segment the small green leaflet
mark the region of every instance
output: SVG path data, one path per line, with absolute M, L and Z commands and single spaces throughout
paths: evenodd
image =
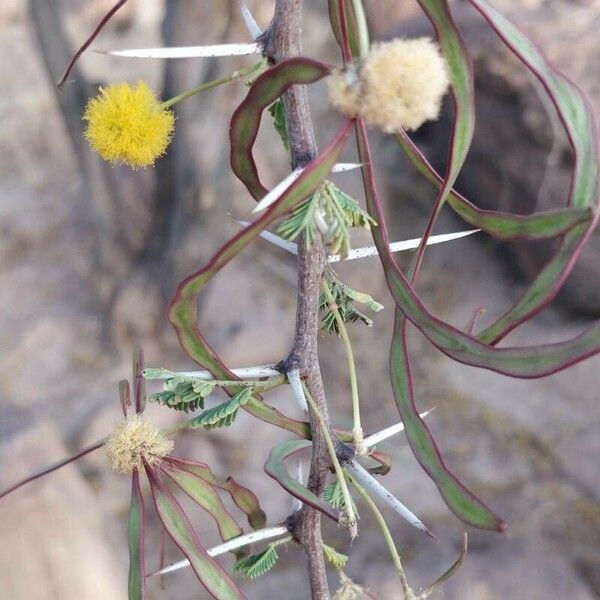
M 169 378 L 175 375 L 173 372 L 163 368 L 145 368 L 142 372 L 142 376 L 146 379 L 151 380 Z
M 328 562 L 334 566 L 339 569 L 344 569 L 348 560 L 348 556 L 344 554 L 339 552 L 334 548 L 322 542 L 322 547 L 324 555 Z
M 364 210 L 358 204 L 353 198 L 332 184 L 328 184 L 327 189 L 328 193 L 332 194 L 336 203 L 340 206 L 349 227 L 358 228 L 370 229 L 370 227 L 377 224 L 375 220 Z
M 286 239 L 294 241 L 300 234 L 306 235 L 306 241 L 309 245 L 313 242 L 315 228 L 320 232 L 330 254 L 336 254 L 347 255 L 350 249 L 350 228 L 368 228 L 376 223 L 358 204 L 355 200 L 341 190 L 331 182 L 325 181 L 313 195 L 295 208 L 291 215 L 280 224 L 277 233 Z
M 273 545 L 269 545 L 267 549 L 258 554 L 252 555 L 237 562 L 234 567 L 234 571 L 252 579 L 263 575 L 273 568 L 279 558 L 276 549 Z
M 314 194 L 306 200 L 300 203 L 293 211 L 289 217 L 282 221 L 276 232 L 285 239 L 292 241 L 296 239 L 301 233 L 304 233 L 306 241 L 309 246 L 314 242 L 314 227 L 315 213 L 318 207 L 317 194 Z
M 165 381 L 162 392 L 155 393 L 150 396 L 150 400 L 178 411 L 182 411 L 187 413 L 204 407 L 204 398 L 211 394 L 216 385 L 214 382 L 196 380 L 179 376 L 175 376 Z
M 356 291 L 334 278 L 330 283 L 331 292 L 333 296 L 342 320 L 346 323 L 360 321 L 371 328 L 373 321 L 354 306 L 353 302 L 358 302 L 365 305 L 374 312 L 378 312 L 383 309 L 383 305 L 376 301 L 367 294 Z M 330 309 L 326 296 L 322 293 L 319 303 L 319 307 L 323 314 L 321 321 L 321 328 L 323 332 L 339 334 L 339 330 L 335 315 Z
M 352 300 L 366 305 L 368 308 L 374 312 L 380 312 L 384 307 L 382 304 L 374 300 L 370 295 L 356 291 L 339 281 L 336 282 L 337 287 L 339 287 L 341 292 Z
M 217 406 L 207 410 L 189 421 L 189 428 L 197 428 L 201 427 L 207 430 L 231 425 L 237 415 L 239 408 L 247 403 L 252 396 L 252 388 L 247 387 L 227 401 Z
M 338 481 L 327 485 L 324 490 L 323 495 L 324 499 L 329 503 L 335 508 L 340 509 L 344 507 L 344 500 L 342 490 L 340 485 Z
M 341 511 L 345 511 L 346 506 L 342 489 L 337 479 L 335 482 L 327 485 L 324 490 L 323 495 L 324 499 L 335 508 Z M 354 512 L 357 518 L 359 517 L 354 501 L 352 501 Z
M 281 138 L 283 142 L 285 149 L 289 151 L 289 139 L 284 106 L 282 98 L 280 97 L 268 108 L 269 112 L 273 119 L 275 129 Z

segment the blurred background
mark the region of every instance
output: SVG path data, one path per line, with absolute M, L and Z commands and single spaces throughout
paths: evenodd
M 206 261 L 239 228 L 232 217 L 247 218 L 253 201 L 229 171 L 228 119 L 246 91 L 242 82 L 233 83 L 179 104 L 176 136 L 169 152 L 152 170 L 134 172 L 101 164 L 82 141 L 81 111 L 100 83 L 147 78 L 166 98 L 250 63 L 251 58 L 162 62 L 119 59 L 88 51 L 61 92 L 54 85 L 76 47 L 86 38 L 114 0 L 2 0 L 0 7 L 0 405 L 0 488 L 107 435 L 121 417 L 116 382 L 129 377 L 133 343 L 143 344 L 147 365 L 192 369 L 163 313 L 179 279 Z M 587 600 L 600 597 L 600 412 L 597 407 L 598 357 L 542 381 L 518 381 L 453 363 L 413 332 L 411 339 L 417 400 L 423 409 L 437 407 L 427 420 L 453 470 L 510 524 L 504 535 L 472 531 L 466 563 L 437 595 L 447 599 L 496 600 L 511 598 Z M 0 502 L 0 585 L 7 600 L 126 599 L 129 480 L 110 471 L 101 450 L 20 491 Z M 536 85 L 465 2 L 453 2 L 477 69 L 478 121 L 474 145 L 459 187 L 478 206 L 524 212 L 565 204 L 572 160 L 565 137 Z M 227 267 L 200 298 L 200 319 L 208 338 L 227 364 L 235 367 L 278 362 L 290 348 L 295 306 L 294 260 L 261 240 Z M 430 249 L 419 285 L 426 304 L 443 318 L 464 327 L 476 307 L 484 307 L 483 327 L 514 301 L 552 250 L 552 244 L 498 244 L 483 234 Z M 93 45 L 93 50 L 248 41 L 236 0 L 130 0 Z M 600 3 L 596 0 L 495 0 L 493 4 L 520 23 L 558 65 L 587 91 L 600 113 Z M 401 436 L 382 445 L 395 459 L 385 484 L 424 519 L 441 541 L 424 538 L 386 512 L 413 586 L 425 586 L 455 560 L 464 527 L 448 512 L 432 483 L 418 466 Z M 187 432 L 176 441 L 176 454 L 210 463 L 218 476 L 233 475 L 258 494 L 272 524 L 289 513 L 289 498 L 261 469 L 271 446 L 287 436 L 242 414 L 228 430 Z M 388 382 L 387 357 L 393 310 L 376 258 L 340 266 L 342 280 L 386 304 L 372 328 L 350 326 L 368 432 L 399 420 Z M 600 314 L 600 241 L 596 235 L 554 306 L 509 336 L 508 345 L 563 339 L 585 327 Z M 393 142 L 374 135 L 378 173 L 394 239 L 419 236 L 435 191 L 415 174 Z M 347 572 L 380 600 L 402 597 L 384 544 L 363 508 L 360 535 L 354 543 Z M 249 598 L 309 598 L 302 551 L 290 547 L 270 575 L 242 585 Z M 432 34 L 414 0 L 366 2 L 375 39 Z M 336 427 L 351 425 L 349 387 L 342 348 L 334 338 L 322 337 L 321 356 L 327 394 Z M 321 0 L 305 3 L 305 53 L 334 63 L 340 61 Z M 265 181 L 272 185 L 287 172 L 285 151 L 265 118 L 256 157 Z M 415 138 L 436 166 L 443 170 L 448 141 L 449 106 L 440 121 L 418 130 Z M 205 597 L 188 569 L 153 584 L 150 598 L 181 600 Z M 340 121 L 327 107 L 323 85 L 311 89 L 319 144 L 325 143 Z M 219 540 L 214 525 L 190 506 L 190 513 L 206 547 Z M 153 515 L 149 517 L 149 570 L 158 566 L 159 528 Z M 266 399 L 291 416 L 296 412 L 288 390 L 276 390 Z M 273 1 L 248 1 L 261 27 L 268 26 Z M 357 175 L 336 176 L 338 186 L 362 199 Z M 326 541 L 347 552 L 345 535 L 327 526 Z M 469 228 L 446 213 L 437 232 Z M 178 418 L 150 405 L 147 411 L 166 427 Z M 178 551 L 167 543 L 167 561 L 179 559 Z

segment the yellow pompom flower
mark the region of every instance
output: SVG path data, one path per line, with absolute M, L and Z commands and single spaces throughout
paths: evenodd
M 429 38 L 396 39 L 389 42 L 374 44 L 367 55 L 359 74 L 337 72 L 330 78 L 329 87 L 330 100 L 336 108 L 349 116 L 360 116 L 370 123 L 389 133 L 402 129 L 411 130 L 417 129 L 426 121 L 438 118 L 443 98 L 448 89 L 449 83 L 448 67 L 436 44 Z
M 173 112 L 164 106 L 157 98 L 153 90 L 144 82 L 140 80 L 135 87 L 123 82 L 100 88 L 98 96 L 89 100 L 83 118 L 86 123 L 85 137 L 93 149 L 104 159 L 114 164 L 127 164 L 134 168 L 152 166 L 157 158 L 164 154 L 172 138 L 175 119 Z
M 111 467 L 116 471 L 123 474 L 130 474 L 135 469 L 141 469 L 144 462 L 150 465 L 154 464 L 171 452 L 174 446 L 173 441 L 165 437 L 157 426 L 146 420 L 140 413 L 128 417 L 118 425 L 114 432 L 106 442 L 106 449 Z

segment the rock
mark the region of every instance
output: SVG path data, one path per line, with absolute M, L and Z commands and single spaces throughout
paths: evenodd
M 29 600 L 36 598 L 47 600 L 65 600 L 79 598 L 98 600 L 126 598 L 126 567 L 117 565 L 113 551 L 104 538 L 103 527 L 103 513 L 92 492 L 75 466 L 68 466 L 63 469 L 24 487 L 2 500 L 0 515 L 0 535 L 3 542 L 0 548 L 0 579 L 3 596 L 12 600 Z M 55 429 L 46 423 L 40 423 L 6 440 L 0 447 L 0 455 L 3 466 L 1 484 L 3 488 L 55 459 L 59 459 L 69 454 Z
M 475 66 L 477 126 L 471 150 L 457 186 L 472 202 L 483 208 L 524 214 L 564 206 L 567 200 L 573 165 L 570 148 L 554 111 L 539 83 L 505 47 L 486 23 L 467 3 L 457 3 L 452 11 L 464 35 Z M 537 42 L 552 62 L 590 95 L 593 109 L 600 113 L 600 87 L 597 82 L 600 39 L 593 28 L 598 12 L 597 3 L 554 3 L 501 1 L 494 5 Z M 600 314 L 600 236 L 595 233 L 559 296 L 564 306 L 589 314 Z M 508 259 L 513 275 L 531 280 L 551 257 L 556 247 L 556 242 L 537 242 L 502 243 L 501 252 Z M 416 135 L 417 140 L 441 172 L 446 160 L 451 115 L 449 102 L 441 122 L 424 126 Z M 430 25 L 421 17 L 416 16 L 386 36 L 400 32 L 414 36 L 431 34 Z M 403 179 L 391 188 L 396 195 L 407 189 L 407 181 Z M 397 179 L 398 165 L 397 161 L 389 176 Z M 410 174 L 415 172 L 407 165 Z

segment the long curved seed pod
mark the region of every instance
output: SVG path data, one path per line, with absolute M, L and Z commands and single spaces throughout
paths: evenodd
M 563 368 L 575 361 L 600 350 L 600 330 L 593 328 L 569 342 L 541 347 L 494 350 L 437 319 L 425 309 L 398 267 L 388 250 L 388 237 L 378 199 L 371 165 L 367 164 L 363 171 L 368 206 L 371 213 L 381 226 L 373 229 L 375 241 L 380 251 L 389 286 L 399 307 L 406 316 L 417 325 L 434 344 L 448 355 L 459 361 L 519 377 L 538 377 Z M 440 458 L 428 431 L 417 415 L 410 387 L 409 367 L 405 359 L 393 365 L 397 400 L 407 414 L 415 415 L 412 431 L 413 442 L 419 436 L 431 456 Z M 361 162 L 370 163 L 370 157 L 364 124 L 358 123 L 358 142 Z M 583 113 L 591 126 L 587 132 L 588 143 L 592 150 L 591 156 L 597 155 L 596 146 L 596 126 L 587 108 Z M 402 314 L 398 314 L 396 333 L 394 344 L 396 351 L 403 343 L 404 330 Z M 587 163 L 593 179 L 597 179 L 597 160 L 593 159 Z M 482 506 L 488 524 L 494 524 L 493 515 Z M 588 197 L 590 206 L 597 202 L 597 192 L 592 189 L 592 194 Z M 440 459 L 437 464 L 445 476 L 450 476 Z M 425 460 L 413 443 L 414 451 L 423 464 Z M 460 501 L 468 498 L 464 491 L 458 488 Z M 402 384 L 409 386 L 409 393 L 402 395 Z M 570 92 L 581 98 L 576 88 L 571 88 Z M 404 357 L 404 353 L 396 352 L 395 356 Z M 462 507 L 455 502 L 455 509 Z
M 128 586 L 128 600 L 145 600 L 146 596 L 146 585 L 145 562 L 144 544 L 145 536 L 145 506 L 140 484 L 139 470 L 135 469 L 132 474 L 132 485 L 130 510 L 128 526 L 129 552 L 130 561 L 129 565 Z
M 417 275 L 423 258 L 428 239 L 448 196 L 452 189 L 464 163 L 471 144 L 475 123 L 473 67 L 462 36 L 452 17 L 447 0 L 417 0 L 434 27 L 439 44 L 447 64 L 451 85 L 451 89 L 455 107 L 446 177 L 435 202 L 410 271 L 410 279 L 414 279 Z
M 525 293 L 508 312 L 478 335 L 484 342 L 495 344 L 509 332 L 542 309 L 552 300 L 567 278 L 595 227 L 599 216 L 598 205 L 600 201 L 600 159 L 598 147 L 598 128 L 588 101 L 575 85 L 551 66 L 537 47 L 519 30 L 484 0 L 468 0 L 479 11 L 506 45 L 539 80 L 549 96 L 565 129 L 575 157 L 575 166 L 572 180 L 569 204 L 574 208 L 593 209 L 594 217 L 590 222 L 576 226 L 564 236 L 555 255 L 541 271 Z
M 237 379 L 226 367 L 217 354 L 204 338 L 197 322 L 197 297 L 206 284 L 231 260 L 254 240 L 265 228 L 288 212 L 299 202 L 313 193 L 330 172 L 345 145 L 352 123 L 346 120 L 336 135 L 326 148 L 310 162 L 302 174 L 261 217 L 241 231 L 218 251 L 206 266 L 184 280 L 178 287 L 168 309 L 168 317 L 176 331 L 181 344 L 190 357 L 214 375 L 216 379 L 227 380 Z M 254 397 L 243 407 L 254 416 L 288 430 L 302 437 L 310 437 L 308 424 L 291 419 Z M 240 390 L 232 388 L 227 392 L 233 394 Z
M 356 16 L 352 0 L 344 0 L 344 15 L 347 23 L 346 27 L 348 38 L 348 43 L 352 57 L 357 58 L 360 53 L 360 49 L 359 38 L 357 28 Z M 343 48 L 340 19 L 339 0 L 328 0 L 328 11 L 332 31 L 339 45 Z
M 276 100 L 292 85 L 313 83 L 325 77 L 330 71 L 330 67 L 317 61 L 305 58 L 292 58 L 281 62 L 269 69 L 256 79 L 245 98 L 233 115 L 230 126 L 230 141 L 231 145 L 230 158 L 231 166 L 234 173 L 244 184 L 250 193 L 256 200 L 260 200 L 268 191 L 261 183 L 253 156 L 252 151 L 259 129 L 264 110 Z
M 500 530 L 504 529 L 504 523 L 495 515 L 446 468 L 432 435 L 420 416 L 414 400 L 408 355 L 403 355 L 404 361 L 395 359 L 394 349 L 399 345 L 406 350 L 407 318 L 396 307 L 394 332 L 390 357 L 390 368 L 392 387 L 399 411 L 406 426 L 407 438 L 421 465 L 432 477 L 447 504 L 460 519 L 482 528 Z M 410 277 L 414 285 L 419 272 L 428 238 L 444 204 L 450 194 L 467 156 L 473 134 L 475 117 L 474 100 L 473 68 L 461 34 L 453 19 L 446 0 L 419 0 L 434 27 L 449 68 L 455 110 L 446 177 L 441 185 L 415 259 L 411 265 Z
M 260 505 L 258 498 L 251 490 L 241 485 L 232 477 L 228 477 L 224 482 L 216 478 L 209 466 L 207 464 L 172 456 L 168 456 L 163 459 L 163 463 L 167 463 L 172 468 L 189 473 L 205 481 L 213 487 L 217 488 L 229 493 L 233 501 L 240 510 L 246 514 L 250 526 L 256 529 L 260 529 L 264 527 L 266 523 L 266 516 Z
M 525 348 L 493 349 L 437 319 L 424 308 L 387 251 L 387 235 L 384 222 L 379 218 L 380 227 L 373 231 L 377 244 L 380 249 L 389 286 L 400 308 L 425 334 L 433 343 L 450 356 L 462 362 L 494 370 L 518 377 L 538 377 L 559 370 L 600 350 L 600 328 L 596 325 L 570 341 L 557 344 Z M 588 121 L 589 130 L 584 133 L 591 151 L 586 154 L 587 166 L 593 185 L 588 191 L 588 203 L 592 206 L 597 197 L 597 160 L 591 157 L 597 156 L 596 143 L 596 127 L 590 112 L 586 109 L 576 117 Z M 371 168 L 364 169 L 368 204 L 376 219 L 381 214 Z M 361 159 L 364 163 L 369 160 L 365 129 L 359 127 L 359 147 L 361 151 Z M 406 368 L 397 366 L 399 385 L 407 379 Z M 581 99 L 579 92 L 569 84 L 568 93 Z M 405 355 L 398 350 L 400 343 L 395 339 L 396 357 Z M 426 433 L 426 429 L 418 424 L 421 434 Z M 400 337 L 401 331 L 395 334 Z
M 589 208 L 562 208 L 525 215 L 515 214 L 498 211 L 480 209 L 453 189 L 449 194 L 447 200 L 452 209 L 468 223 L 477 227 L 497 239 L 505 240 L 526 239 L 546 239 L 553 238 L 568 231 L 578 224 L 590 221 L 593 217 L 593 210 Z M 395 136 L 406 155 L 419 172 L 440 190 L 444 181 L 414 143 L 406 132 L 400 132 Z
M 171 480 L 197 504 L 213 517 L 219 530 L 219 533 L 223 541 L 237 537 L 243 533 L 242 529 L 234 518 L 226 508 L 223 502 L 214 488 L 205 480 L 185 470 L 167 468 L 168 463 L 161 465 L 161 471 L 170 477 Z
M 395 399 L 404 423 L 408 441 L 415 456 L 423 468 L 435 483 L 449 508 L 464 522 L 478 528 L 501 531 L 506 528 L 506 523 L 490 509 L 447 468 L 431 433 L 418 413 L 414 395 L 410 365 L 406 345 L 405 324 L 401 315 L 396 313 L 390 356 L 390 365 L 391 381 Z
M 187 516 L 171 492 L 161 480 L 157 472 L 147 465 L 145 467 L 151 489 L 155 507 L 159 517 L 168 535 L 186 556 L 198 578 L 206 590 L 218 600 L 241 600 L 246 598 L 222 566 L 209 556 L 206 550 L 201 544 Z
M 566 368 L 572 364 L 600 352 L 600 323 L 594 325 L 568 341 L 539 345 L 520 347 L 494 348 L 467 334 L 434 316 L 423 304 L 395 262 L 393 256 L 389 251 L 389 238 L 383 217 L 382 207 L 377 197 L 373 169 L 369 165 L 363 169 L 366 180 L 367 198 L 367 206 L 372 217 L 378 219 L 379 226 L 371 230 L 382 261 L 388 285 L 394 299 L 399 308 L 437 348 L 450 357 L 462 363 L 498 372 L 509 376 L 526 379 L 543 377 Z M 363 125 L 359 125 L 359 151 L 365 155 L 369 152 L 366 146 L 366 131 Z
M 291 440 L 277 445 L 271 451 L 264 467 L 266 473 L 275 480 L 289 493 L 296 498 L 316 509 L 335 521 L 339 521 L 339 516 L 335 510 L 324 500 L 315 494 L 300 482 L 289 474 L 284 463 L 285 459 L 302 450 L 310 446 L 311 442 L 307 440 Z

